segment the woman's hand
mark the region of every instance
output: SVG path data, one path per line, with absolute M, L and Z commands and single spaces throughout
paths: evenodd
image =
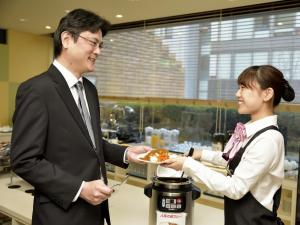
M 184 156 L 178 156 L 175 158 L 171 158 L 167 160 L 164 161 L 162 165 L 161 163 L 162 166 L 170 168 L 177 170 L 182 170 L 183 165 L 186 159 L 186 157 Z
M 202 156 L 202 150 L 198 149 L 196 150 L 194 150 L 194 152 L 192 156 L 193 159 L 200 161 Z

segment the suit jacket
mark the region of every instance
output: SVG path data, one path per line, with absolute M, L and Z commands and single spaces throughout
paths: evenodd
M 98 179 L 102 176 L 103 180 L 107 183 L 105 161 L 124 168 L 128 165 L 123 163 L 124 147 L 111 144 L 102 139 L 99 104 L 97 90 L 93 84 L 84 78 L 83 82 L 89 107 L 96 144 L 95 150 L 86 127 L 65 79 L 55 66 L 51 65 L 47 72 L 28 80 L 21 84 L 17 92 L 16 101 L 16 108 L 13 118 L 13 127 L 11 157 L 12 170 L 35 187 L 35 192 L 33 211 L 32 224 L 45 225 L 89 225 L 103 224 L 104 218 L 109 222 L 108 204 L 107 200 L 98 206 L 92 206 L 80 198 L 75 202 L 71 202 L 78 191 L 83 180 L 90 181 Z

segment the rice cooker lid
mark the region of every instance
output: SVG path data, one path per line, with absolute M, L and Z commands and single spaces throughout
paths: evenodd
M 153 188 L 159 190 L 161 189 L 166 190 L 174 190 L 191 191 L 192 189 L 192 178 L 188 177 L 182 177 L 184 178 L 178 177 L 159 177 L 155 176 L 154 178 L 153 176 Z

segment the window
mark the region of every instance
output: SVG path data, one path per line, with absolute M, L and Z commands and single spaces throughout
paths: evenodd
M 96 71 L 92 74 L 97 76 L 97 85 L 100 95 L 109 96 L 122 96 L 175 98 L 202 99 L 235 99 L 234 93 L 236 89 L 236 78 L 245 68 L 251 65 L 271 64 L 279 68 L 295 88 L 300 82 L 300 8 L 281 10 L 267 10 L 262 13 L 249 13 L 245 15 L 219 16 L 213 18 L 158 25 L 116 30 L 112 31 L 104 38 L 105 46 L 97 62 Z M 300 103 L 300 89 L 296 89 L 296 103 Z
M 300 80 L 300 51 L 295 51 L 293 57 L 293 69 L 292 73 L 293 75 L 292 79 L 296 80 Z
M 283 73 L 285 76 L 285 77 L 289 79 L 291 74 L 290 69 L 291 71 L 291 52 L 289 51 L 275 51 L 274 53 L 273 51 L 273 56 L 272 60 L 273 64 L 277 65 L 278 69 L 280 69 Z
M 269 16 L 259 16 L 254 18 L 255 22 L 254 27 L 254 37 L 257 38 L 265 38 L 270 36 L 270 25 L 271 25 Z
M 252 65 L 251 58 L 251 53 L 239 53 L 235 54 L 235 61 L 234 66 L 235 64 L 234 78 L 237 79 L 240 73 L 246 68 Z
M 268 64 L 268 52 L 257 52 L 253 53 L 253 60 L 252 64 L 255 65 L 263 65 Z
M 218 60 L 218 72 L 217 77 L 220 79 L 228 79 L 230 78 L 231 70 L 231 54 L 220 54 Z
M 268 29 L 270 29 L 270 25 L 269 16 L 258 16 L 254 18 L 255 24 L 255 28 L 254 26 L 255 32 L 270 30 Z
M 220 40 L 223 41 L 232 40 L 233 21 L 231 20 L 227 20 L 229 21 L 221 21 L 220 24 Z
M 280 13 L 282 14 L 274 15 L 274 23 L 275 31 L 283 31 L 281 30 L 288 31 L 293 30 L 295 25 L 295 18 L 296 14 L 294 13 Z
M 251 39 L 253 35 L 253 24 L 254 18 L 245 18 L 241 19 L 237 19 L 236 22 L 236 39 Z

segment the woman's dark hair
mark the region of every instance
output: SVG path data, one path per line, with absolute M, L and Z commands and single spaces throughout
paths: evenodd
M 55 58 L 60 55 L 60 54 L 62 50 L 61 33 L 65 31 L 67 31 L 72 34 L 73 37 L 76 42 L 78 38 L 78 37 L 81 32 L 88 31 L 95 33 L 101 30 L 103 37 L 104 37 L 110 28 L 110 23 L 93 12 L 82 9 L 75 9 L 67 14 L 66 16 L 61 19 L 57 28 L 54 34 L 54 56 Z
M 281 71 L 274 67 L 270 65 L 263 65 L 259 66 L 253 66 L 249 67 L 242 72 L 239 76 L 237 81 L 239 85 L 243 85 L 249 88 L 253 87 L 253 82 L 257 81 L 263 91 L 268 88 L 272 88 L 274 91 L 274 95 L 273 106 L 277 106 L 280 102 L 281 98 L 282 98 L 286 101 L 290 102 L 295 98 L 295 94 L 294 89 L 290 86 L 289 82 L 285 79 Z

